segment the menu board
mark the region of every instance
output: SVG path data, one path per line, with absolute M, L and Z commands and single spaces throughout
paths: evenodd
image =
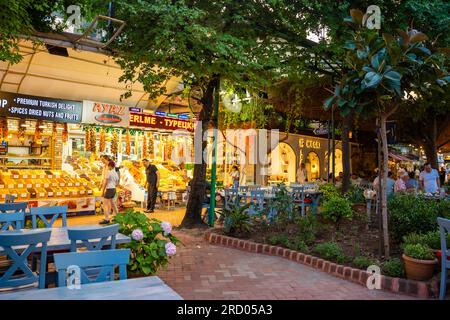
M 73 123 L 80 123 L 82 119 L 82 103 L 78 101 L 56 99 L 17 94 L 4 92 L 0 92 L 0 116 L 45 120 L 54 122 Z
M 191 121 L 188 121 L 175 118 L 157 116 L 148 114 L 130 113 L 130 126 L 145 127 L 158 129 L 179 130 L 186 130 L 189 132 L 194 132 L 195 127 L 195 123 Z

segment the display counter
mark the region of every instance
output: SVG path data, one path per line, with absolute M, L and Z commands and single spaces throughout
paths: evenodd
M 0 172 L 0 201 L 6 201 L 7 195 L 13 196 L 18 201 L 28 201 L 31 206 L 52 206 L 67 205 L 68 209 L 69 215 L 82 214 L 95 214 L 95 194 L 96 187 L 95 182 L 86 177 L 82 177 L 72 176 L 61 170 L 38 170 L 16 169 L 11 169 Z

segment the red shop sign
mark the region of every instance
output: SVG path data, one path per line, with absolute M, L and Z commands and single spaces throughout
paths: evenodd
M 173 118 L 164 117 L 146 114 L 138 113 L 130 113 L 130 126 L 144 127 L 151 128 L 159 129 L 176 130 L 181 130 L 179 129 L 185 130 L 189 132 L 194 132 L 195 126 L 194 122 Z

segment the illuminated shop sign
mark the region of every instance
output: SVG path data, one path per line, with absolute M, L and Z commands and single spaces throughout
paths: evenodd
M 313 140 L 301 138 L 300 140 L 299 138 L 299 144 L 300 148 L 305 148 L 320 149 L 321 147 L 320 141 L 317 140 Z
M 82 118 L 82 103 L 77 101 L 55 99 L 18 94 L 2 92 L 0 92 L 0 116 L 13 117 L 31 119 L 35 119 L 51 121 L 67 123 L 80 123 Z
M 83 118 L 82 122 L 88 124 L 108 125 L 112 125 L 122 127 L 128 126 L 129 118 L 129 112 L 128 107 L 125 106 L 107 103 L 88 101 L 83 101 Z
M 178 119 L 158 116 L 146 114 L 130 113 L 130 120 L 129 122 L 130 126 L 145 127 L 149 128 L 160 129 L 175 130 L 182 129 L 186 130 L 190 132 L 194 132 L 195 125 L 194 122 Z

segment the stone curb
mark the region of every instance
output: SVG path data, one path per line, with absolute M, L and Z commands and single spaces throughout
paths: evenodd
M 280 257 L 315 268 L 334 276 L 365 286 L 370 275 L 367 271 L 337 264 L 311 255 L 285 248 L 265 244 L 257 243 L 252 241 L 239 239 L 207 231 L 205 234 L 205 240 L 210 243 L 238 249 L 240 250 Z M 422 299 L 437 298 L 439 293 L 439 279 L 434 278 L 427 282 L 410 280 L 401 278 L 394 278 L 384 275 L 380 275 L 380 281 L 381 289 L 387 291 L 414 296 Z

